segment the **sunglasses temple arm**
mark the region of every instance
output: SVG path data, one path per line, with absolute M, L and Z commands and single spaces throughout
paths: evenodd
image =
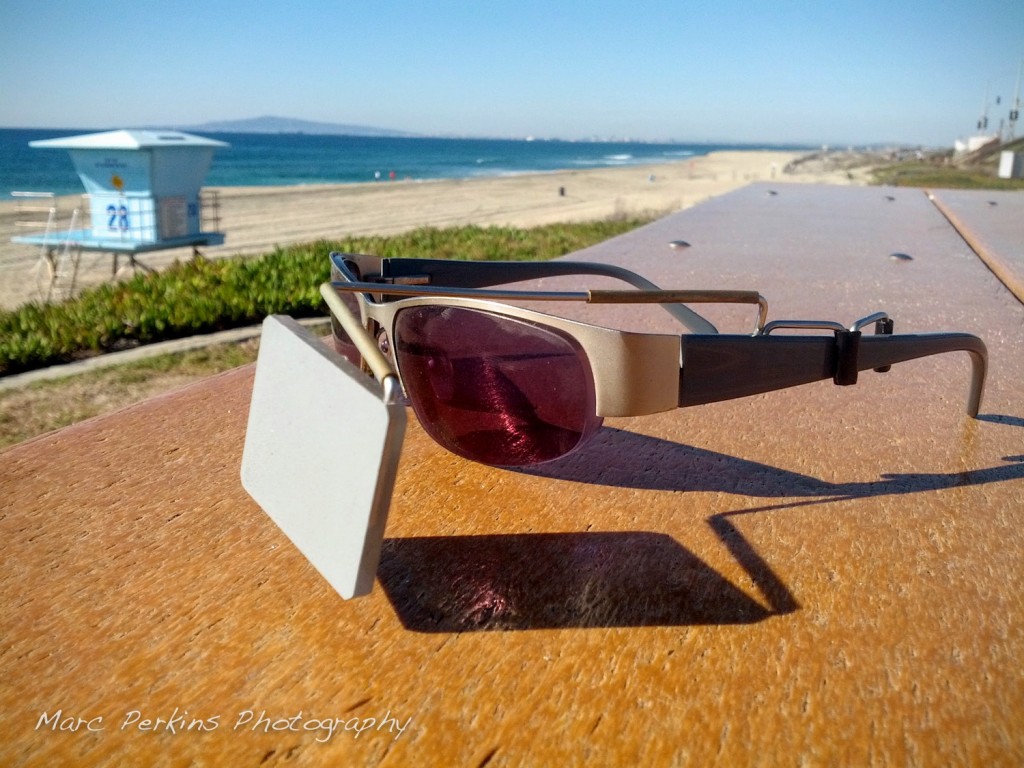
M 607 277 L 623 281 L 641 290 L 661 290 L 657 285 L 632 271 L 616 265 L 588 262 L 559 261 L 539 262 L 465 262 L 450 260 L 413 259 L 386 259 L 382 269 L 385 277 L 398 278 L 428 275 L 432 284 L 466 288 L 485 288 L 517 282 L 553 277 L 587 275 Z M 685 305 L 679 304 L 661 304 L 663 308 L 692 333 L 713 334 L 718 331 L 709 321 Z
M 884 336 L 865 336 L 860 339 L 859 361 L 858 370 L 878 369 L 885 371 L 891 364 L 951 352 L 967 352 L 971 362 L 971 379 L 966 410 L 971 417 L 978 417 L 987 374 L 988 362 L 987 348 L 981 338 L 965 333 L 929 334 Z
M 319 289 L 321 295 L 327 304 L 331 312 L 342 326 L 357 348 L 359 352 L 376 379 L 383 384 L 388 377 L 392 377 L 396 375 L 390 364 L 379 349 L 360 322 L 341 299 L 329 283 L 322 283 Z
M 758 394 L 828 379 L 842 385 L 853 384 L 859 371 L 886 369 L 893 364 L 933 355 L 959 351 L 968 352 L 972 365 L 972 376 L 966 411 L 975 418 L 979 411 L 987 369 L 987 352 L 983 341 L 969 334 L 941 334 L 859 336 L 852 346 L 838 336 L 682 336 L 682 343 L 679 401 L 681 407 L 710 403 Z

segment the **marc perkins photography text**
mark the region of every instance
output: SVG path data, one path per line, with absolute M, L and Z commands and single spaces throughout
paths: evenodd
M 319 717 L 300 711 L 293 714 L 270 713 L 266 710 L 244 709 L 227 718 L 219 714 L 205 717 L 196 716 L 188 711 L 175 708 L 169 714 L 153 716 L 138 709 L 127 710 L 113 728 L 123 732 L 183 734 L 210 732 L 226 728 L 239 733 L 314 732 L 316 742 L 326 743 L 339 733 L 346 733 L 357 739 L 366 734 L 392 734 L 394 739 L 399 738 L 412 722 L 411 716 L 402 721 L 388 710 L 382 717 Z M 67 713 L 62 709 L 41 712 L 34 730 L 50 730 L 56 732 L 101 732 L 108 729 L 105 715 L 93 716 Z

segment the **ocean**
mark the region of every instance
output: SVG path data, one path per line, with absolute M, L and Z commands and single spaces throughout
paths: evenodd
M 207 137 L 227 142 L 231 147 L 217 150 L 206 180 L 206 186 L 258 186 L 372 182 L 376 180 L 464 178 L 669 162 L 729 149 L 806 149 L 795 145 L 753 145 L 580 141 L 340 136 L 336 135 L 203 133 Z M 13 191 L 53 192 L 58 195 L 85 192 L 66 150 L 29 148 L 30 141 L 97 132 L 93 129 L 0 129 L 0 195 L 6 198 Z

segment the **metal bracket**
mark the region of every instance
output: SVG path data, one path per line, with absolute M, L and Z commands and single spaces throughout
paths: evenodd
M 876 321 L 875 326 L 875 335 L 893 335 L 894 331 L 894 322 L 890 318 L 886 317 Z M 883 366 L 873 369 L 876 373 L 885 373 L 890 371 L 893 366 L 889 365 L 887 366 Z
M 858 362 L 861 329 L 874 323 L 876 335 L 892 335 L 894 327 L 894 323 L 885 312 L 876 312 L 855 322 L 849 328 L 845 328 L 838 322 L 826 321 L 779 320 L 765 324 L 758 335 L 767 335 L 778 329 L 819 330 L 831 330 L 835 333 L 837 358 L 833 378 L 835 385 L 848 386 L 857 384 L 859 367 Z M 873 369 L 880 373 L 890 371 L 891 365 Z
M 870 324 L 874 322 L 875 327 L 874 331 L 875 335 L 892 335 L 894 331 L 894 321 L 884 312 L 876 312 L 855 322 L 849 329 L 851 331 L 858 331 Z M 892 366 L 891 365 L 872 369 L 878 373 L 884 373 L 890 371 Z

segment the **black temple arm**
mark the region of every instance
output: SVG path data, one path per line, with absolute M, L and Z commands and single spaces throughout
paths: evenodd
M 455 287 L 483 288 L 517 282 L 572 275 L 590 275 L 610 277 L 641 287 L 649 287 L 648 281 L 632 272 L 619 266 L 585 262 L 558 261 L 536 262 L 491 262 L 425 259 L 413 258 L 382 259 L 382 276 L 394 278 L 428 276 L 432 284 Z
M 962 333 L 939 333 L 935 334 L 862 336 L 854 347 L 856 358 L 849 359 L 844 336 L 776 336 L 694 335 L 682 337 L 679 406 L 690 406 L 754 395 L 832 378 L 839 383 L 843 368 L 852 365 L 858 371 L 882 368 L 897 363 L 928 356 L 958 351 L 968 352 L 972 362 L 972 378 L 967 411 L 972 417 L 978 414 L 987 368 L 987 352 L 983 342 L 975 336 Z

